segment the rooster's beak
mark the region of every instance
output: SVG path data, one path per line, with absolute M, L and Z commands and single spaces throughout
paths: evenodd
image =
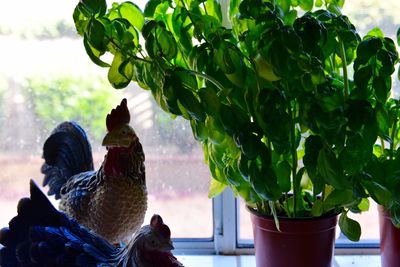
M 102 142 L 102 146 L 111 147 L 123 147 L 127 148 L 131 145 L 132 139 L 126 136 L 121 137 L 123 136 L 118 135 L 113 132 L 108 132 L 110 133 L 107 133 Z
M 164 243 L 162 248 L 160 249 L 163 251 L 168 252 L 175 249 L 174 248 L 174 247 L 171 240 L 167 243 Z

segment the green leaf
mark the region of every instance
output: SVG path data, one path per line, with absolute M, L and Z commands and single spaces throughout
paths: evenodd
M 333 186 L 337 189 L 344 189 L 348 184 L 344 175 L 342 167 L 339 161 L 333 153 L 329 152 L 324 149 L 319 152 L 317 163 L 317 169 L 318 171 L 327 183 Z
M 302 202 L 301 201 L 301 181 L 303 177 L 305 171 L 305 167 L 303 167 L 298 170 L 296 175 L 293 181 L 293 185 L 296 189 L 298 191 L 294 191 L 294 193 L 299 199 L 298 203 Z
M 111 66 L 107 63 L 101 60 L 100 57 L 103 53 L 99 51 L 90 45 L 87 35 L 85 33 L 83 40 L 85 50 L 91 60 L 97 65 L 101 67 L 109 67 Z
M 212 116 L 207 116 L 205 123 L 206 128 L 209 129 L 209 133 L 208 135 L 209 141 L 210 141 L 216 144 L 220 144 L 224 141 L 227 136 L 220 121 L 216 118 Z
M 242 152 L 246 158 L 251 159 L 255 159 L 260 153 L 260 148 L 264 145 L 259 139 L 256 135 L 249 133 L 243 133 L 243 132 L 238 135 L 234 135 L 236 143 L 240 147 Z
M 120 74 L 124 76 L 125 78 L 129 80 L 133 80 L 134 78 L 134 67 L 129 59 L 125 59 L 120 65 L 118 70 Z
M 384 206 L 387 207 L 389 202 L 391 201 L 392 195 L 391 193 L 387 188 L 380 184 L 376 182 L 372 181 L 364 181 L 363 184 L 372 198 L 379 204 Z
M 358 222 L 348 217 L 346 212 L 344 212 L 340 215 L 339 222 L 339 226 L 343 234 L 350 240 L 355 242 L 359 241 L 361 234 L 361 228 Z
M 192 74 L 185 71 L 179 71 L 178 73 L 178 69 L 179 68 L 175 69 L 175 73 L 179 78 L 184 88 L 190 91 L 197 91 L 198 89 L 198 85 L 196 77 Z
M 202 142 L 206 141 L 208 136 L 208 129 L 207 129 L 205 124 L 196 120 L 193 119 L 189 121 L 192 129 L 193 135 L 196 140 Z
M 267 200 L 275 201 L 279 199 L 281 195 L 280 190 L 278 186 L 275 182 L 271 182 L 269 186 L 267 183 L 268 179 L 270 179 L 270 177 L 266 178 L 264 182 L 262 178 L 263 177 L 257 177 L 251 176 L 250 180 L 255 191 L 262 199 Z
M 105 13 L 107 8 L 106 1 L 107 0 L 82 0 L 81 2 L 85 7 L 88 10 L 94 15 L 97 14 L 102 17 Z
M 241 153 L 240 157 L 238 159 L 238 164 L 237 162 L 238 168 L 243 178 L 247 181 L 249 181 L 249 161 L 246 156 Z
M 119 9 L 121 16 L 129 21 L 131 25 L 132 25 L 140 31 L 143 27 L 145 21 L 142 12 L 139 7 L 135 4 L 131 2 L 124 2 L 120 5 Z
M 207 87 L 209 88 L 201 88 L 198 93 L 203 107 L 206 110 L 207 114 L 208 114 L 214 117 L 219 117 L 220 107 L 221 104 L 217 94 L 212 87 Z
M 316 0 L 315 2 L 315 6 L 318 7 L 322 7 L 323 3 L 323 1 L 321 0 Z
M 361 68 L 355 72 L 354 77 L 354 82 L 359 89 L 362 89 L 367 88 L 368 85 L 372 76 L 372 68 L 370 65 L 366 65 L 368 66 Z
M 390 210 L 391 220 L 393 224 L 396 228 L 400 228 L 400 208 L 396 207 L 392 207 Z
M 130 79 L 128 78 L 123 74 L 121 74 L 120 70 L 121 64 L 125 63 L 124 62 L 124 59 L 121 54 L 120 55 L 119 53 L 115 55 L 108 73 L 108 79 L 112 86 L 117 89 L 121 89 L 126 87 L 130 82 Z
M 391 81 L 389 77 L 389 79 L 378 76 L 379 77 L 375 77 L 372 83 L 372 85 L 375 90 L 375 94 L 378 101 L 384 104 L 389 96 L 389 95 L 391 87 Z
M 237 120 L 234 112 L 231 107 L 224 104 L 221 104 L 220 111 L 221 121 L 225 130 L 229 135 L 233 136 L 238 130 Z
M 326 212 L 339 207 L 344 207 L 349 206 L 354 203 L 354 197 L 353 192 L 350 188 L 345 190 L 333 190 L 326 198 L 323 203 L 324 209 L 325 213 Z
M 152 35 L 151 34 L 157 26 L 158 25 L 156 21 L 152 20 L 147 20 L 143 26 L 142 31 L 142 36 L 147 40 L 150 36 L 155 37 Z M 148 49 L 147 50 L 146 48 L 147 52 L 149 52 Z M 152 52 L 151 50 L 150 52 Z
M 373 37 L 384 38 L 384 34 L 380 28 L 378 27 L 376 27 L 374 28 L 367 33 L 366 37 L 371 37 L 369 36 Z
M 202 106 L 199 101 L 194 95 L 191 91 L 181 88 L 178 92 L 178 96 L 177 96 L 179 101 L 182 105 L 187 111 L 190 115 L 192 117 L 196 120 L 203 122 L 205 121 L 206 117 L 206 115 L 204 111 Z
M 230 1 L 229 2 L 229 16 L 232 20 L 232 17 L 236 15 L 238 13 L 239 9 L 239 5 L 241 1 L 239 0 L 232 0 Z
M 377 37 L 369 37 L 371 38 L 366 38 L 358 45 L 357 50 L 357 61 L 362 64 L 366 64 L 370 58 L 374 57 L 379 49 L 383 46 L 381 39 Z
M 289 12 L 291 5 L 291 0 L 278 0 L 277 3 L 281 8 L 284 13 L 287 14 Z
M 224 174 L 227 180 L 231 186 L 236 187 L 240 186 L 243 182 L 244 181 L 242 176 L 235 165 L 231 166 L 232 165 L 227 165 L 224 169 Z
M 359 204 L 358 205 L 359 210 L 363 212 L 368 211 L 370 206 L 370 203 L 368 198 L 363 198 Z
M 314 217 L 318 217 L 322 215 L 323 213 L 323 203 L 321 199 L 317 199 L 314 203 L 313 208 L 312 206 L 311 212 Z
M 95 19 L 91 19 L 88 25 L 87 32 L 88 41 L 89 41 L 92 47 L 101 52 L 105 52 L 106 48 L 105 37 L 105 29 L 102 23 Z
M 147 17 L 153 17 L 155 11 L 157 7 L 161 2 L 161 0 L 149 0 L 146 4 L 144 11 L 144 16 Z
M 342 151 L 339 156 L 340 161 L 345 170 L 348 174 L 353 175 L 361 171 L 370 158 L 372 157 L 373 143 L 369 143 L 362 135 L 358 133 L 348 137 L 345 148 Z M 353 164 L 348 164 L 350 162 Z
M 336 4 L 331 3 L 329 4 L 328 5 L 327 10 L 333 13 L 334 14 L 338 15 L 338 16 L 342 15 L 342 13 L 340 7 Z
M 312 10 L 314 4 L 314 0 L 298 0 L 299 6 L 305 11 L 311 11 L 311 8 Z
M 398 28 L 397 33 L 397 43 L 399 47 L 400 45 L 400 28 Z
M 284 161 L 279 162 L 276 168 L 276 173 L 279 187 L 281 188 L 283 192 L 289 192 L 291 188 L 291 183 L 290 179 L 291 171 L 291 167 L 288 161 L 284 160 Z
M 222 21 L 222 17 L 221 6 L 219 2 L 220 1 L 212 0 L 207 0 L 206 2 L 206 6 L 207 14 L 216 17 L 221 23 Z
M 225 74 L 231 74 L 235 73 L 238 69 L 241 69 L 242 63 L 243 65 L 242 59 L 239 53 L 235 47 L 231 44 L 227 42 L 223 42 L 215 52 L 214 55 L 214 60 Z
M 252 160 L 250 167 L 250 182 L 256 192 L 262 199 L 274 201 L 278 200 L 281 196 L 281 191 L 277 183 L 277 179 L 274 173 L 267 167 L 263 166 L 256 166 L 258 165 L 256 160 Z
M 91 17 L 85 9 L 82 3 L 79 3 L 75 8 L 73 14 L 73 18 L 76 29 L 79 34 L 79 35 L 83 36 L 86 31 L 87 25 L 89 22 Z
M 220 182 L 214 179 L 211 179 L 210 184 L 208 196 L 209 198 L 213 198 L 217 196 L 223 192 L 227 186 L 227 185 Z
M 380 136 L 387 136 L 389 135 L 390 121 L 389 115 L 386 110 L 383 106 L 382 104 L 377 104 L 375 113 L 376 115 L 376 120 L 378 124 L 378 128 Z
M 379 70 L 379 75 L 382 76 L 383 79 L 387 77 L 384 76 L 390 76 L 395 70 L 394 63 L 395 65 L 395 60 L 397 60 L 397 56 L 392 56 L 392 53 L 384 50 L 380 50 L 377 54 L 377 58 L 381 63 L 382 65 L 380 69 Z
M 157 33 L 156 42 L 154 42 L 153 50 L 155 55 L 161 56 L 160 55 L 164 56 L 167 60 L 170 60 L 174 58 L 177 54 L 177 44 L 174 37 L 171 32 L 170 32 L 166 30 L 158 30 Z

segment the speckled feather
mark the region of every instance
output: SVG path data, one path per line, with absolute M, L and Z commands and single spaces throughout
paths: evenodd
M 121 177 L 104 177 L 103 182 L 99 184 L 94 188 L 86 188 L 87 195 L 79 201 L 79 209 L 73 202 L 74 197 L 63 197 L 60 202 L 60 209 L 64 211 L 79 222 L 102 236 L 110 242 L 115 243 L 122 241 L 128 240 L 135 231 L 142 225 L 147 207 L 147 191 L 145 185 L 137 180 L 125 179 L 121 179 Z M 68 193 L 72 194 L 77 191 L 76 187 Z M 103 173 L 101 168 L 98 173 Z

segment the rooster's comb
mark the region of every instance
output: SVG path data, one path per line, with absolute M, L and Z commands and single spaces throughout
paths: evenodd
M 123 123 L 129 123 L 130 121 L 130 114 L 127 105 L 127 101 L 125 97 L 121 102 L 120 106 L 119 104 L 115 109 L 112 109 L 111 113 L 107 115 L 106 119 L 106 123 L 107 129 L 109 132 L 113 130 L 116 125 Z

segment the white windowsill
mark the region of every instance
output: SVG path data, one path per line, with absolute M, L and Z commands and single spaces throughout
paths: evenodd
M 205 267 L 203 266 L 212 267 L 255 267 L 255 260 L 254 256 L 214 256 L 207 256 L 181 255 L 177 255 L 178 260 L 182 262 L 186 267 Z M 381 267 L 380 259 L 379 255 L 339 255 L 335 257 L 332 267 Z

